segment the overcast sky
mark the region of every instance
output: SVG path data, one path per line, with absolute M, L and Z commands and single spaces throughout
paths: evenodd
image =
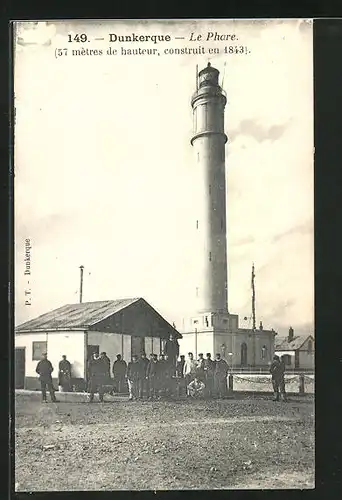
M 84 265 L 84 302 L 125 297 L 143 297 L 169 321 L 180 327 L 182 317 L 192 310 L 195 286 L 192 273 L 196 250 L 192 240 L 193 208 L 191 203 L 195 164 L 190 143 L 192 128 L 191 96 L 195 89 L 196 63 L 201 70 L 209 61 L 221 72 L 220 79 L 228 96 L 224 125 L 229 139 L 226 149 L 229 311 L 240 315 L 240 326 L 247 326 L 243 319 L 251 314 L 250 274 L 253 260 L 256 273 L 256 320 L 284 334 L 291 324 L 297 332 L 312 332 L 314 316 L 313 203 L 313 86 L 312 23 L 304 21 L 286 21 L 210 21 L 79 23 L 35 24 L 18 25 L 15 67 L 15 319 L 18 324 L 50 310 L 79 300 L 79 265 Z M 163 55 L 165 47 L 218 47 L 221 51 L 228 42 L 192 43 L 184 39 L 162 44 L 118 44 L 126 47 L 159 48 L 162 56 L 71 56 L 70 51 L 82 44 L 67 42 L 67 35 L 86 32 L 89 37 L 105 37 L 105 41 L 87 42 L 86 47 L 108 49 L 107 34 L 165 34 L 188 37 L 191 31 L 204 34 L 208 31 L 237 34 L 240 43 L 252 52 L 247 55 Z M 31 239 L 31 306 L 25 306 L 25 238 Z M 68 48 L 69 56 L 55 59 L 55 48 Z

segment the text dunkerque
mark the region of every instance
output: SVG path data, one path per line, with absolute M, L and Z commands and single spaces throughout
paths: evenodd
M 134 33 L 130 35 L 119 35 L 115 33 L 109 33 L 109 42 L 113 43 L 118 42 L 122 43 L 127 42 L 127 43 L 142 42 L 151 42 L 155 44 L 163 42 L 170 42 L 172 39 L 171 35 L 141 35 Z M 229 40 L 233 41 L 237 41 L 237 36 L 234 34 L 223 34 L 216 32 L 208 32 L 204 35 L 192 32 L 188 37 L 174 37 L 177 38 L 187 39 L 190 41 L 225 41 Z

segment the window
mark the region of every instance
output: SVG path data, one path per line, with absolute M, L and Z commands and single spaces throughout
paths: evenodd
M 213 260 L 212 259 L 212 255 L 210 251 L 209 253 L 209 261 Z
M 309 340 L 308 343 L 308 353 L 311 354 L 313 349 L 313 344 L 312 340 Z
M 196 222 L 196 229 L 198 229 L 199 225 L 198 219 Z
M 263 360 L 267 358 L 267 347 L 264 345 L 261 350 L 261 357 Z
M 209 327 L 209 323 L 208 318 L 209 317 L 205 316 L 205 323 L 206 327 Z
M 42 354 L 47 352 L 47 343 L 46 341 L 42 341 L 38 342 L 34 341 L 33 343 L 32 341 L 32 360 L 35 361 L 39 361 L 41 358 Z
M 194 324 L 198 324 L 198 320 L 196 318 L 193 322 Z
M 209 194 L 211 194 L 211 185 L 209 185 Z
M 291 364 L 291 355 L 287 354 L 283 355 L 282 357 L 285 363 L 285 365 L 290 366 Z

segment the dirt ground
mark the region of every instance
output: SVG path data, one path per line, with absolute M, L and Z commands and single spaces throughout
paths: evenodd
M 107 402 L 89 404 L 84 396 L 57 403 L 41 404 L 39 394 L 16 394 L 15 443 L 15 491 L 117 490 L 245 489 L 314 488 L 314 398 L 293 396 L 288 403 L 273 402 L 269 396 L 247 396 L 221 401 L 176 401 L 134 402 L 107 396 Z

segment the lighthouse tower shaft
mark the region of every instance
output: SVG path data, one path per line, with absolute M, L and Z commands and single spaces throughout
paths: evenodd
M 197 312 L 201 313 L 205 312 L 217 314 L 228 313 L 227 271 L 226 205 L 225 154 L 225 144 L 227 140 L 224 130 L 224 113 L 226 102 L 226 97 L 218 82 L 219 71 L 209 65 L 198 74 L 198 87 L 192 98 L 191 103 L 193 110 L 193 136 L 191 141 L 194 151 L 197 183 L 196 224 L 196 249 L 197 275 L 196 292 Z

